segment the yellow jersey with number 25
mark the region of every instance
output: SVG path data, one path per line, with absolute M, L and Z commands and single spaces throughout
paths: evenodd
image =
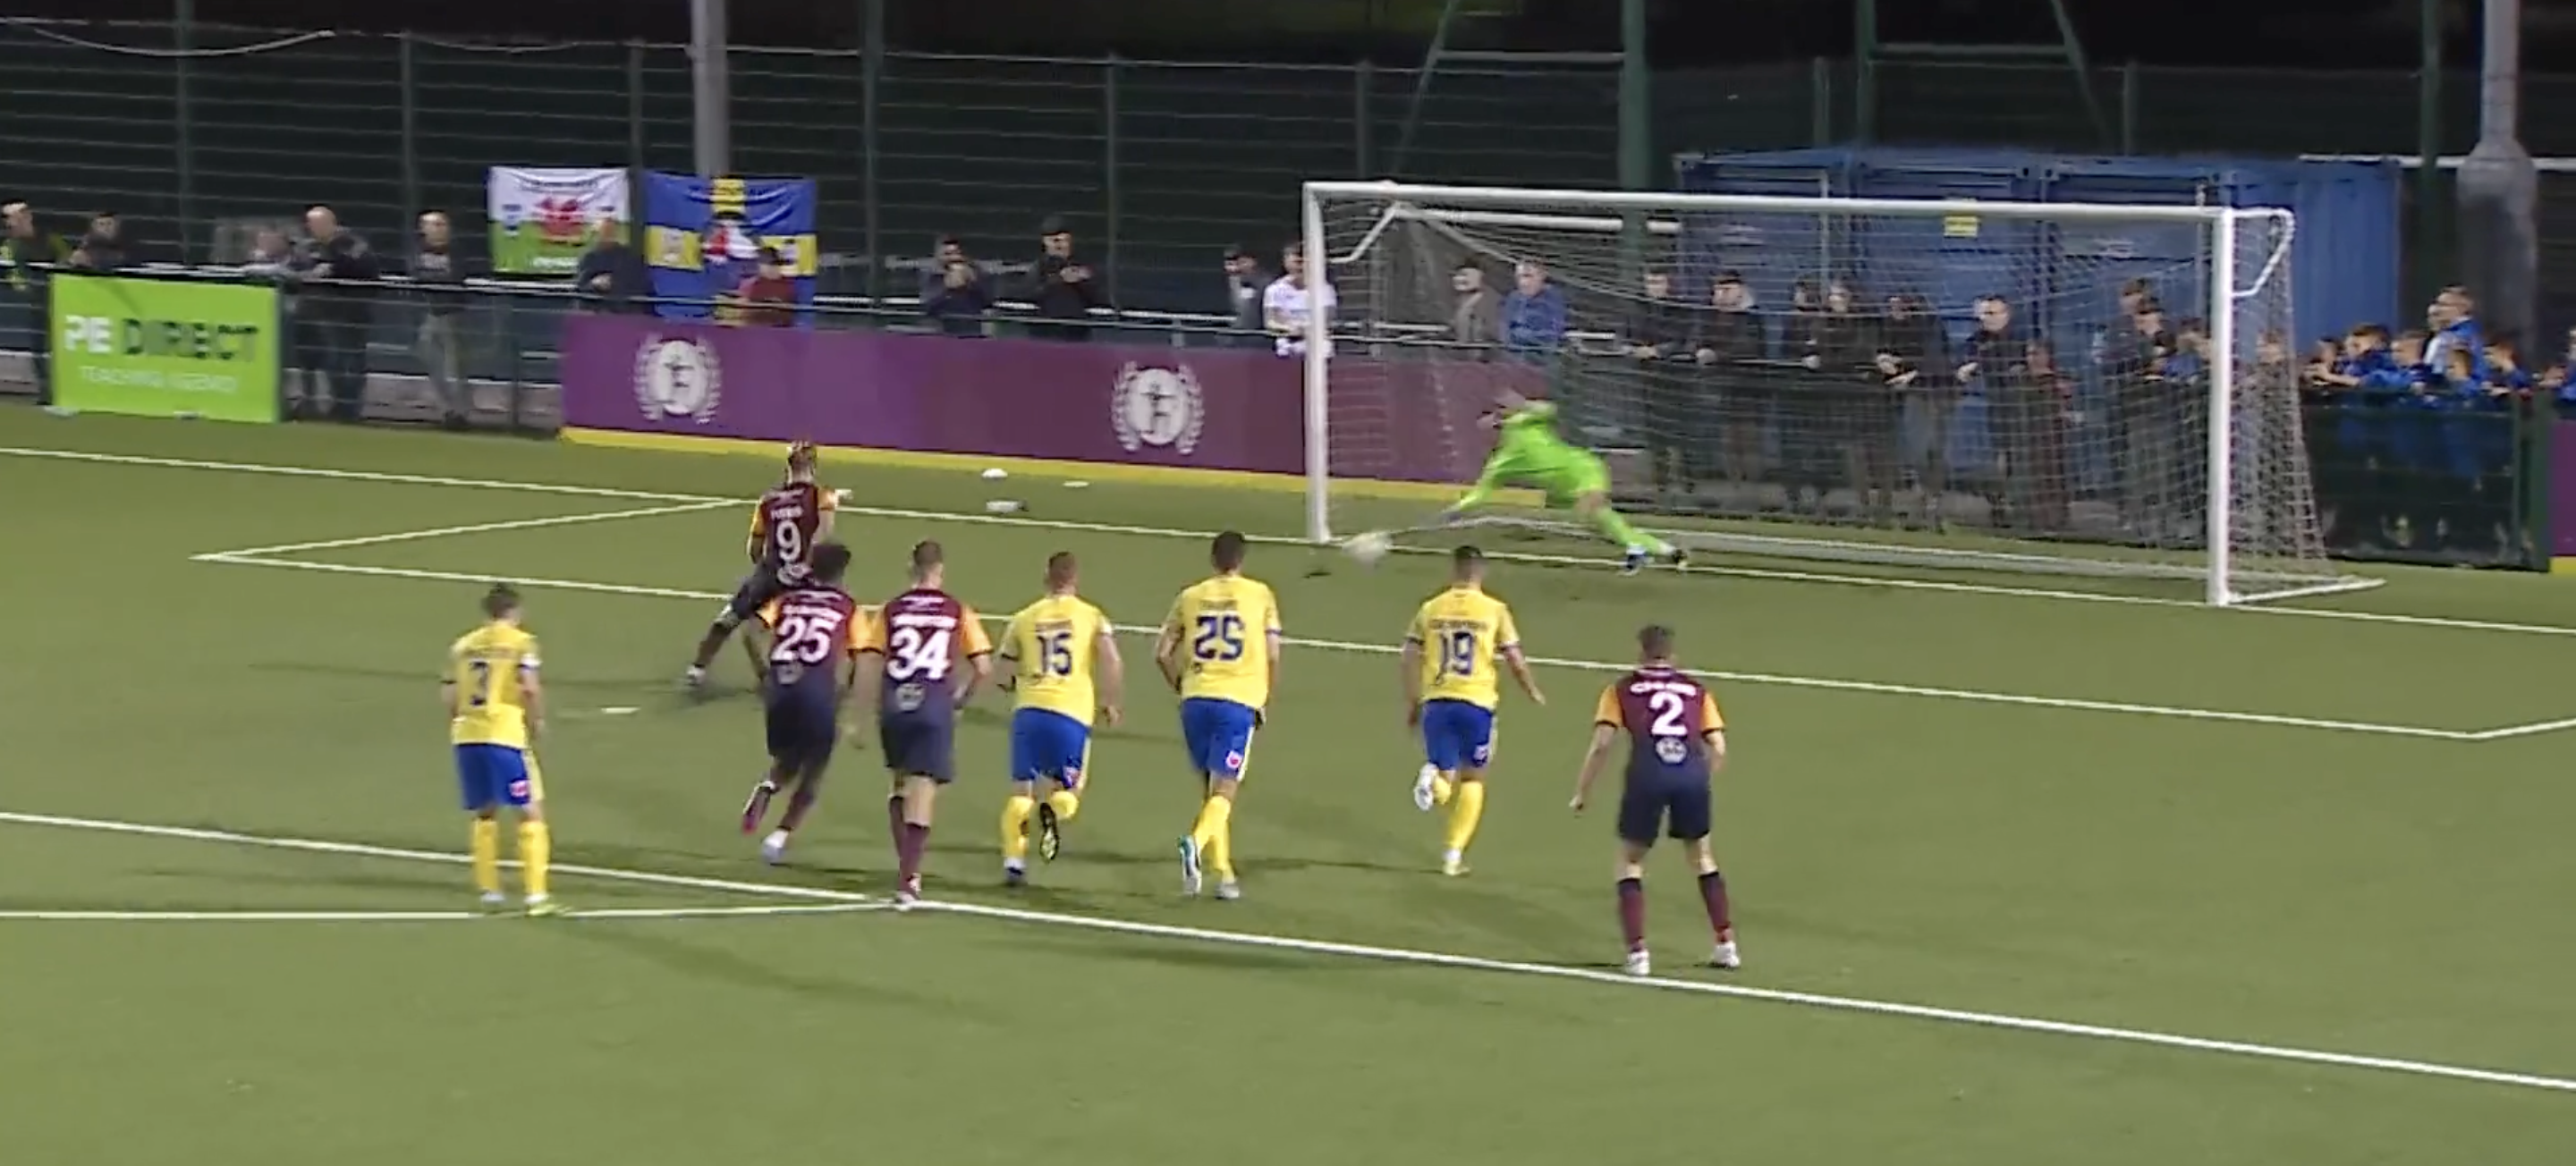
M 1275 595 L 1266 584 L 1241 575 L 1217 575 L 1189 587 L 1180 593 L 1165 623 L 1165 633 L 1176 636 L 1182 648 L 1182 698 L 1232 701 L 1260 712 L 1270 697 L 1270 666 L 1283 634 Z

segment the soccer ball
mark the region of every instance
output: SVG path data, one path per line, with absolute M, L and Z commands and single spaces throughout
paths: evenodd
M 1391 538 L 1382 532 L 1367 532 L 1352 537 L 1344 543 L 1344 550 L 1351 558 L 1363 566 L 1372 566 L 1385 557 L 1392 549 Z

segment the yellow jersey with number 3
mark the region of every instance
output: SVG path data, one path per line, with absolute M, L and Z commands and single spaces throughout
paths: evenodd
M 1230 701 L 1258 711 L 1265 709 L 1270 693 L 1269 669 L 1282 632 L 1276 597 L 1266 584 L 1240 575 L 1217 575 L 1187 588 L 1179 595 L 1165 623 L 1165 633 L 1176 636 L 1182 649 L 1182 698 Z
M 1097 706 L 1096 676 L 1101 640 L 1110 633 L 1110 621 L 1100 609 L 1075 595 L 1049 595 L 1025 607 L 1010 619 L 1001 650 L 1002 658 L 1015 662 L 1015 707 L 1054 712 L 1091 726 Z
M 1422 699 L 1460 701 L 1491 711 L 1499 707 L 1501 691 L 1499 661 L 1504 651 L 1518 647 L 1520 637 L 1508 606 L 1475 586 L 1453 586 L 1421 605 L 1407 633 L 1406 643 L 1421 650 Z
M 451 724 L 451 744 L 490 744 L 525 749 L 530 745 L 524 680 L 536 676 L 540 664 L 536 637 L 516 625 L 497 621 L 481 626 L 456 640 L 450 648 L 447 680 L 455 690 Z

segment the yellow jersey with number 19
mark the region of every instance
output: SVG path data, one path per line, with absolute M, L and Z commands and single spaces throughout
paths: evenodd
M 1183 649 L 1182 698 L 1232 701 L 1257 711 L 1265 709 L 1269 695 L 1269 669 L 1282 632 L 1275 594 L 1266 584 L 1240 575 L 1217 575 L 1185 589 L 1174 602 L 1164 630 L 1177 637 Z
M 485 624 L 456 640 L 450 648 L 447 681 L 456 691 L 451 723 L 451 743 L 500 745 L 524 750 L 530 746 L 524 680 L 535 675 L 540 665 L 536 637 L 514 624 L 497 621 Z
M 1422 604 L 1409 629 L 1406 642 L 1422 651 L 1422 699 L 1460 701 L 1491 711 L 1498 708 L 1501 688 L 1498 661 L 1503 653 L 1518 646 L 1519 636 L 1509 606 L 1475 586 L 1454 586 Z
M 1096 681 L 1099 643 L 1110 633 L 1110 622 L 1100 609 L 1075 595 L 1048 595 L 1020 610 L 1009 621 L 1001 650 L 1002 657 L 1015 662 L 1015 707 L 1058 713 L 1085 726 L 1092 725 L 1097 705 Z

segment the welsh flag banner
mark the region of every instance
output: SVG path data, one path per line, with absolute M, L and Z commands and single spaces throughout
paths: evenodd
M 488 172 L 487 193 L 492 270 L 497 274 L 568 275 L 575 271 L 582 255 L 606 230 L 627 237 L 630 203 L 628 172 L 623 169 L 541 168 L 492 167 Z

